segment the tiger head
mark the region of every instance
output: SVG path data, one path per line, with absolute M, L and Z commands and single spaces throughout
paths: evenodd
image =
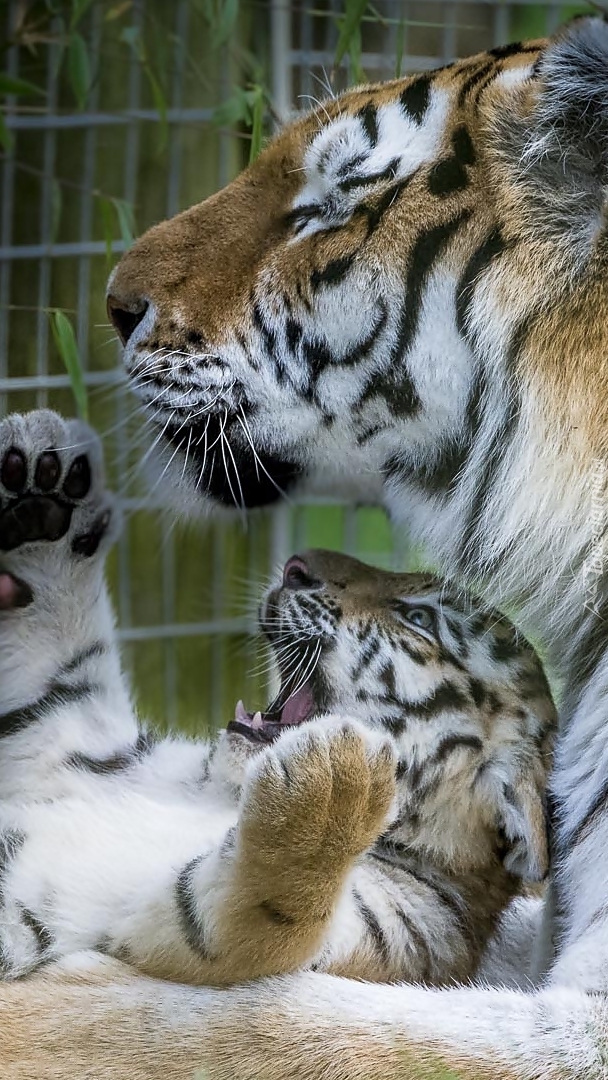
M 517 444 L 519 420 L 542 441 L 544 397 L 554 393 L 565 406 L 550 406 L 554 428 L 565 409 L 563 426 L 582 431 L 605 399 L 580 376 L 580 355 L 608 356 L 606 325 L 605 191 L 608 178 L 608 26 L 601 19 L 582 19 L 551 40 L 502 47 L 427 74 L 352 90 L 288 125 L 234 182 L 199 205 L 151 229 L 126 253 L 109 282 L 108 310 L 125 346 L 125 366 L 156 430 L 169 479 L 196 504 L 251 507 L 272 502 L 296 486 L 327 490 L 364 501 L 389 502 L 395 487 L 446 497 L 490 444 L 497 414 L 503 424 L 503 441 Z M 519 393 L 535 396 L 538 417 L 532 424 L 521 401 L 507 415 L 505 403 Z M 559 371 L 547 361 L 548 343 L 562 362 Z
M 227 731 L 252 753 L 312 718 L 333 714 L 354 719 L 391 739 L 397 762 L 399 812 L 391 831 L 428 852 L 446 846 L 465 861 L 486 866 L 499 834 L 506 866 L 513 874 L 532 880 L 542 879 L 547 867 L 544 797 L 557 719 L 548 684 L 536 653 L 511 622 L 462 591 L 429 574 L 395 573 L 369 566 L 341 553 L 313 549 L 289 558 L 280 582 L 267 591 L 260 608 L 259 622 L 275 658 L 281 681 L 275 696 L 264 712 L 250 713 L 240 701 Z

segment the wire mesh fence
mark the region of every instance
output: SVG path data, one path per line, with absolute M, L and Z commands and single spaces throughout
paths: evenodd
M 88 389 L 92 422 L 104 435 L 112 482 L 120 493 L 127 523 L 111 564 L 111 579 L 126 658 L 141 709 L 162 725 L 203 728 L 225 721 L 237 697 L 263 704 L 250 636 L 255 622 L 246 594 L 293 550 L 311 545 L 339 548 L 380 563 L 402 566 L 410 556 L 403 536 L 394 535 L 379 510 L 347 508 L 317 501 L 253 516 L 245 533 L 239 524 L 210 523 L 201 531 L 175 525 L 141 486 L 138 464 L 147 441 L 134 402 L 121 380 L 119 351 L 104 310 L 104 288 L 109 266 L 127 244 L 126 210 L 134 207 L 138 231 L 200 199 L 228 182 L 247 160 L 248 140 L 239 115 L 239 57 L 268 82 L 275 114 L 282 118 L 361 77 L 376 80 L 442 65 L 456 58 L 519 38 L 543 35 L 586 5 L 425 0 L 386 0 L 367 7 L 357 39 L 336 71 L 333 62 L 345 5 L 329 0 L 317 4 L 243 1 L 227 41 L 210 30 L 207 6 L 199 0 L 110 2 L 92 0 L 79 27 L 90 72 L 80 102 L 74 102 L 74 79 L 65 79 L 65 43 L 60 0 L 56 15 L 41 23 L 36 2 L 0 0 L 0 24 L 6 73 L 13 78 L 24 77 L 45 88 L 44 98 L 27 102 L 7 95 L 3 119 L 14 144 L 0 154 L 0 413 L 46 405 L 73 413 L 70 383 L 52 339 L 48 313 L 59 308 L 72 319 Z M 108 215 L 114 215 L 114 233 L 108 234 Z

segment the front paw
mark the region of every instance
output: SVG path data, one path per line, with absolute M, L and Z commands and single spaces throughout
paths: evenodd
M 76 420 L 65 420 L 49 410 L 38 410 L 25 415 L 11 414 L 0 423 L 0 612 L 26 606 L 33 598 L 33 581 L 38 585 L 47 577 L 57 582 L 57 574 L 70 573 L 72 567 L 104 552 L 116 531 L 117 516 L 112 496 L 105 489 L 102 453 L 99 439 L 88 426 Z
M 257 861 L 262 860 L 282 873 L 289 864 L 309 868 L 318 880 L 339 877 L 381 835 L 395 795 L 395 758 L 391 743 L 356 722 L 327 716 L 287 732 L 253 764 L 243 798 L 240 816 L 240 836 Z

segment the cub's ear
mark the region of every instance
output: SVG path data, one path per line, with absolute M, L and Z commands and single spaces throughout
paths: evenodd
M 498 799 L 498 809 L 499 819 L 507 844 L 507 852 L 504 858 L 504 866 L 512 874 L 527 882 L 539 882 L 544 880 L 549 870 L 549 849 L 547 820 L 545 808 L 544 785 L 536 784 L 532 777 L 524 777 L 514 784 L 504 784 Z
M 520 208 L 536 233 L 557 235 L 572 234 L 589 249 L 603 223 L 608 179 L 608 23 L 600 17 L 582 17 L 573 21 L 547 43 L 534 65 L 529 78 L 525 82 L 506 87 L 493 102 L 490 117 L 491 143 L 498 158 L 507 169 L 507 178 L 520 190 Z

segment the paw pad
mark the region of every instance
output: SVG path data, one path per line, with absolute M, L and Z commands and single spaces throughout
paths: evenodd
M 28 469 L 28 459 L 24 451 L 13 445 L 6 450 L 0 462 L 0 482 L 4 491 L 0 490 L 0 551 L 10 552 L 24 544 L 39 541 L 55 542 L 67 534 L 77 505 L 88 496 L 92 486 L 91 464 L 87 455 L 83 454 L 71 461 L 64 474 L 60 456 L 55 450 L 47 449 L 39 453 Z M 106 509 L 92 523 L 86 533 L 75 538 L 71 546 L 75 553 L 87 556 L 94 554 L 109 526 L 111 515 Z M 28 484 L 28 475 L 34 477 Z

